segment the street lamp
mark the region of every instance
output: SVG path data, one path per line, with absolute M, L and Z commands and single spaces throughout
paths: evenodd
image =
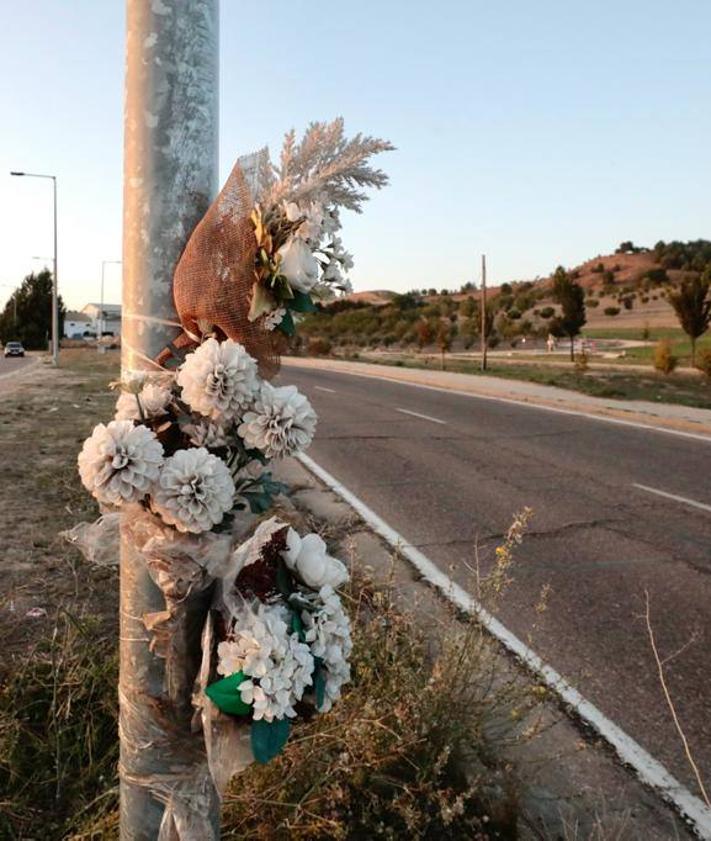
M 15 171 L 11 171 L 11 176 L 31 177 L 47 179 L 51 179 L 53 184 L 53 204 L 54 220 L 53 231 L 54 245 L 53 268 L 52 303 L 52 317 L 51 321 L 52 329 L 52 361 L 55 366 L 58 366 L 59 350 L 58 299 L 57 254 L 57 180 L 56 176 L 52 175 Z
M 120 265 L 122 261 L 118 260 L 102 260 L 101 283 L 100 306 L 101 329 L 96 331 L 98 332 L 97 341 L 97 346 L 103 334 L 104 328 L 104 288 L 105 266 L 111 264 L 116 264 Z

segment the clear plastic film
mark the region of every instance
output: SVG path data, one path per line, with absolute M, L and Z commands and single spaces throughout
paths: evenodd
M 238 571 L 258 558 L 260 549 L 277 529 L 285 526 L 272 519 L 260 524 L 249 540 L 239 542 L 254 524 L 255 516 L 239 512 L 232 533 L 183 534 L 166 525 L 146 508 L 136 504 L 102 515 L 95 523 L 81 523 L 62 535 L 91 562 L 104 566 L 117 564 L 121 535 L 138 564 L 130 563 L 122 573 L 140 574 L 143 569 L 159 588 L 163 604 L 155 603 L 133 616 L 121 615 L 122 657 L 127 657 L 132 667 L 122 669 L 125 678 L 120 689 L 121 779 L 131 790 L 149 791 L 154 804 L 163 810 L 158 841 L 215 841 L 215 810 L 231 778 L 253 762 L 249 723 L 220 712 L 205 695 L 205 688 L 214 677 L 215 633 L 211 612 L 222 602 L 212 588 L 215 581 L 234 581 Z M 157 685 L 145 691 L 152 678 L 135 667 L 143 661 L 137 653 L 147 645 L 164 665 Z M 195 644 L 196 638 L 201 640 L 200 651 Z

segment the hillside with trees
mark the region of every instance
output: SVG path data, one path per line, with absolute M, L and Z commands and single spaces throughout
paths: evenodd
M 570 340 L 587 329 L 645 333 L 652 329 L 682 327 L 690 337 L 707 328 L 709 312 L 702 310 L 711 278 L 711 241 L 699 240 L 687 242 L 658 242 L 653 248 L 642 247 L 626 240 L 610 255 L 599 255 L 573 268 L 560 267 L 549 277 L 490 286 L 487 291 L 488 346 L 517 346 L 533 338 L 544 339 L 550 335 Z M 432 287 L 399 294 L 385 291 L 361 292 L 319 306 L 319 312 L 305 316 L 300 331 L 312 352 L 323 353 L 337 347 L 401 347 L 467 350 L 480 344 L 480 292 L 471 282 L 456 290 Z M 679 306 L 687 310 L 683 322 Z

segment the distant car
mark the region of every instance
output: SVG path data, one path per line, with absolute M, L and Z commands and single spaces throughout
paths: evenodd
M 7 342 L 4 348 L 4 356 L 7 357 L 13 356 L 25 357 L 25 352 L 24 348 L 20 342 Z

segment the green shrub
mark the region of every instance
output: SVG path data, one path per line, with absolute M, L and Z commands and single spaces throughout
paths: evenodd
M 593 309 L 598 307 L 600 303 L 598 299 L 592 298 L 588 298 L 585 302 L 586 306 Z
M 621 312 L 619 307 L 608 306 L 610 307 L 605 307 L 603 311 L 604 315 L 612 317 L 616 316 Z
M 540 311 L 540 317 L 544 319 L 549 319 L 554 316 L 555 312 L 554 308 L 551 306 L 545 306 Z
M 678 362 L 678 358 L 673 355 L 671 342 L 667 339 L 662 339 L 657 343 L 655 347 L 653 360 L 655 369 L 666 375 L 671 374 L 677 366 Z
M 669 282 L 669 278 L 667 272 L 664 268 L 655 268 L 648 271 L 646 275 L 651 282 L 656 285 L 661 285 Z

